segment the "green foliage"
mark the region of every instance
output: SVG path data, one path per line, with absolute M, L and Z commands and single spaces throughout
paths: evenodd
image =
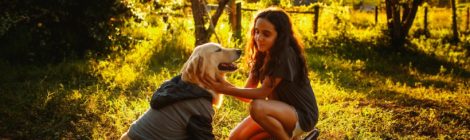
M 470 37 L 462 35 L 462 44 L 452 45 L 445 39 L 450 33 L 450 29 L 443 19 L 448 16 L 445 9 L 433 9 L 429 27 L 431 34 L 430 38 L 418 37 L 412 38 L 404 50 L 394 50 L 387 47 L 390 43 L 384 34 L 385 26 L 385 14 L 379 15 L 379 22 L 375 25 L 373 14 L 351 11 L 337 3 L 337 5 L 322 5 L 318 34 L 313 34 L 312 20 L 313 16 L 309 14 L 291 14 L 296 28 L 304 40 L 310 80 L 320 109 L 320 120 L 317 127 L 321 131 L 319 139 L 465 139 L 469 137 L 470 103 L 469 89 L 470 69 L 469 51 Z M 121 24 L 114 24 L 113 33 L 105 46 L 110 52 L 104 54 L 88 53 L 88 59 L 67 59 L 59 63 L 43 65 L 19 65 L 0 58 L 0 117 L 0 138 L 14 139 L 117 139 L 129 128 L 130 124 L 149 108 L 148 102 L 150 97 L 163 81 L 177 75 L 194 47 L 194 24 L 187 8 L 173 12 L 181 13 L 182 17 L 169 16 L 166 20 L 153 3 L 131 0 L 122 2 L 135 16 L 128 18 L 116 18 Z M 232 97 L 226 97 L 222 107 L 216 110 L 213 122 L 214 132 L 216 139 L 226 139 L 231 131 L 248 113 L 249 104 L 243 103 Z M 233 48 L 243 48 L 247 40 L 243 37 L 237 42 L 232 36 L 227 16 L 223 14 L 215 31 L 222 45 Z M 16 15 L 9 13 L 9 16 L 2 16 L 1 28 L 7 28 L 5 34 L 17 33 L 18 40 L 34 40 L 35 33 L 21 34 L 29 31 L 29 26 L 20 26 Z M 226 75 L 227 80 L 237 86 L 244 86 L 244 82 L 248 76 L 246 62 L 242 61 L 238 71 Z M 243 11 L 242 33 L 247 33 L 254 12 Z M 27 41 L 19 41 L 19 46 L 28 45 Z M 218 42 L 214 35 L 210 41 Z M 7 39 L 3 36 L 4 41 L 14 41 L 14 39 Z M 260 7 L 256 3 L 248 6 Z M 415 24 L 413 31 L 420 26 Z M 42 22 L 44 27 L 49 24 Z
M 104 46 L 121 45 L 126 45 L 126 39 L 114 39 L 121 36 L 115 35 L 117 27 L 122 23 L 122 19 L 130 17 L 130 13 L 125 5 L 116 0 L 103 0 L 99 1 L 89 0 L 80 1 L 62 0 L 47 0 L 43 1 L 27 0 L 0 1 L 3 11 L 0 15 L 0 40 L 3 44 L 0 48 L 0 55 L 2 58 L 15 63 L 36 63 L 59 62 L 66 59 L 81 58 L 85 56 L 87 51 L 92 51 L 96 53 L 106 53 L 108 48 Z

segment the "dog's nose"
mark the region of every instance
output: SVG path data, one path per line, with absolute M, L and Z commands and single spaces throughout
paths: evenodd
M 240 50 L 236 50 L 237 55 L 239 55 L 239 57 L 242 53 L 242 51 Z

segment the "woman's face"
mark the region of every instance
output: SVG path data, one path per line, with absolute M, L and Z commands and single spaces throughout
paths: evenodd
M 273 24 L 266 19 L 262 18 L 258 18 L 255 24 L 254 31 L 254 37 L 258 51 L 263 52 L 268 52 L 272 47 L 276 39 L 277 35 L 277 33 Z

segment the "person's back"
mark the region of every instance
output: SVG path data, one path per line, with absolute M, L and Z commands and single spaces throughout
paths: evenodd
M 211 101 L 203 98 L 194 99 L 186 100 L 183 102 L 177 102 L 171 105 L 157 110 L 151 108 L 146 111 L 141 117 L 132 124 L 129 130 L 128 135 L 132 140 L 142 140 L 158 138 L 162 139 L 183 140 L 190 138 L 186 130 L 188 124 L 192 116 L 196 115 L 200 116 L 204 116 L 210 118 L 214 113 Z

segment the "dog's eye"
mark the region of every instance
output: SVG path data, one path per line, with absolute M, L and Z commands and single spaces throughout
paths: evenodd
M 214 52 L 218 52 L 223 51 L 221 50 L 223 49 L 219 48 Z

